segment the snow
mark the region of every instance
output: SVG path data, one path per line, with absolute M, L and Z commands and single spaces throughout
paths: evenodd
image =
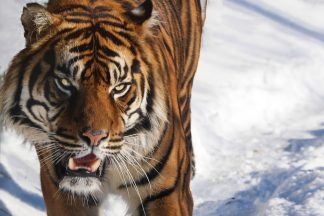
M 192 113 L 193 121 L 192 126 L 193 140 L 196 156 L 197 174 L 191 185 L 195 203 L 194 215 L 199 216 L 265 215 L 274 216 L 289 215 L 293 216 L 316 215 L 324 215 L 324 72 L 324 21 L 322 17 L 324 10 L 324 0 L 283 0 L 277 1 L 255 0 L 209 0 L 200 62 L 193 89 Z M 44 215 L 44 206 L 41 194 L 39 176 L 39 167 L 34 150 L 11 132 L 4 132 L 0 147 L 0 216 L 8 212 L 13 215 Z M 3 72 L 12 57 L 24 44 L 22 29 L 19 22 L 20 13 L 27 0 L 2 0 L 4 7 L 0 7 L 0 53 L 6 53 L 0 60 L 0 68 Z M 119 215 L 118 210 L 114 210 L 113 215 Z

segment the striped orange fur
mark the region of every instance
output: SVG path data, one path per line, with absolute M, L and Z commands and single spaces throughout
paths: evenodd
M 48 215 L 101 215 L 101 203 L 111 193 L 119 195 L 128 203 L 128 215 L 192 215 L 193 203 L 190 187 L 190 180 L 194 170 L 194 165 L 190 123 L 190 100 L 193 81 L 198 62 L 203 22 L 205 18 L 205 4 L 202 8 L 199 0 L 146 0 L 142 1 L 128 0 L 50 0 L 45 7 L 36 3 L 26 4 L 21 19 L 25 31 L 26 47 L 13 60 L 5 76 L 0 98 L 0 108 L 6 126 L 14 129 L 36 147 L 41 166 L 41 182 Z

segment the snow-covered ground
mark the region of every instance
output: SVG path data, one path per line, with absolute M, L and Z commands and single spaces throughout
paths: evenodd
M 193 138 L 196 156 L 197 174 L 192 183 L 196 216 L 228 216 L 265 215 L 274 216 L 289 215 L 293 216 L 324 215 L 324 18 L 324 0 L 210 0 L 204 34 L 201 59 L 194 85 L 192 106 L 193 126 Z M 42 200 L 38 175 L 38 164 L 36 156 L 32 148 L 25 144 L 12 133 L 6 131 L 2 138 L 0 148 L 0 215 L 11 214 L 15 216 L 26 215 L 44 215 L 44 205 Z M 24 44 L 22 29 L 19 22 L 20 13 L 27 0 L 1 0 L 0 15 L 0 66 L 2 71 L 6 68 L 10 59 Z

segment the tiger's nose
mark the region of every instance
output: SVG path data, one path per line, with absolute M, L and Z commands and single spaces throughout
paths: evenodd
M 89 130 L 85 130 L 82 134 L 83 137 L 87 139 L 89 145 L 92 146 L 98 146 L 102 140 L 108 137 L 108 133 L 106 131 L 102 130 L 97 130 L 87 129 Z

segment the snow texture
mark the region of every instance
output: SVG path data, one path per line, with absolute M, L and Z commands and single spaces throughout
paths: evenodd
M 206 25 L 204 31 L 201 58 L 193 89 L 192 113 L 193 120 L 192 127 L 194 148 L 196 154 L 197 174 L 192 183 L 192 188 L 195 204 L 194 216 L 245 216 L 252 215 L 287 216 L 324 215 L 324 51 L 324 0 L 283 0 L 277 1 L 255 0 L 210 0 L 208 4 Z M 0 148 L 0 215 L 45 215 L 45 208 L 42 198 L 39 177 L 39 167 L 34 149 L 11 132 L 6 131 L 2 136 Z M 23 34 L 19 19 L 23 6 L 28 0 L 1 0 L 0 15 L 0 54 L 0 70 L 4 71 L 13 55 L 24 46 Z M 113 215 L 123 215 L 122 205 L 114 205 Z

